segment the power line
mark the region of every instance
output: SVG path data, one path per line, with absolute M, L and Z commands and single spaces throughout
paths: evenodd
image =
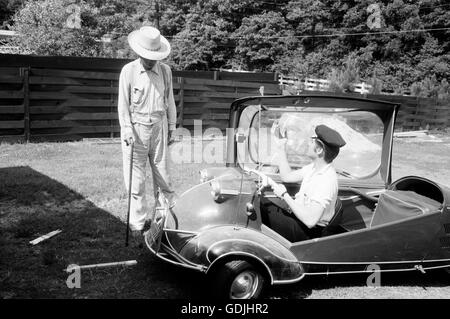
M 435 28 L 433 29 L 425 29 L 407 30 L 391 31 L 369 32 L 346 33 L 322 34 L 314 34 L 294 36 L 269 37 L 268 38 L 276 39 L 277 38 L 299 38 L 320 37 L 334 37 L 349 36 L 368 35 L 389 34 L 408 33 L 419 32 L 440 31 L 446 30 L 450 30 L 450 28 Z
M 369 32 L 354 33 L 330 34 L 320 34 L 300 36 L 293 36 L 297 38 L 315 37 L 325 37 L 346 36 L 367 35 L 389 34 L 409 33 L 418 32 L 440 31 L 446 30 L 450 30 L 450 28 L 434 28 L 432 29 L 423 29 L 407 30 L 391 31 Z
M 321 37 L 333 37 L 348 36 L 367 35 L 390 34 L 407 33 L 420 32 L 441 31 L 446 30 L 450 30 L 450 27 L 446 28 L 442 28 L 424 29 L 406 30 L 392 31 L 368 32 L 348 33 L 321 34 L 317 34 L 311 35 L 313 34 L 294 36 L 292 36 L 266 37 L 270 39 L 289 38 L 298 38 Z M 176 36 L 166 36 L 166 38 L 176 38 Z M 233 37 L 236 38 L 245 38 L 243 37 Z
M 368 35 L 391 34 L 411 33 L 418 32 L 422 32 L 439 31 L 450 30 L 450 26 L 446 28 L 437 28 L 425 29 L 405 30 L 391 31 L 369 32 L 343 33 L 323 34 L 312 34 L 293 36 L 270 36 L 266 38 L 270 39 L 294 38 L 299 38 L 322 37 L 332 37 L 353 36 Z M 126 35 L 129 33 L 111 32 L 112 34 L 119 35 Z M 173 39 L 177 38 L 177 35 L 173 36 L 164 36 L 169 39 Z M 246 39 L 242 36 L 235 36 L 232 38 L 241 39 Z M 194 37 L 192 36 L 188 39 L 204 39 L 201 37 Z

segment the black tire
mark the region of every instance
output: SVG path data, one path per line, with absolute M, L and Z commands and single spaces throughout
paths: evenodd
M 261 296 L 266 284 L 266 278 L 260 270 L 249 262 L 242 260 L 235 260 L 228 262 L 215 271 L 211 279 L 212 280 L 211 284 L 212 294 L 215 298 L 224 299 L 256 299 Z

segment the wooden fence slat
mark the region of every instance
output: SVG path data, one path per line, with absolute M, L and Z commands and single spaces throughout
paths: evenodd
M 109 120 L 118 119 L 118 114 L 116 113 L 69 113 L 71 114 L 64 115 L 62 119 L 67 120 Z
M 20 68 L 18 67 L 8 67 L 0 66 L 0 74 L 16 76 L 20 76 Z M 1 62 L 1 58 L 0 60 Z M 3 58 L 3 55 L 2 56 Z
M 112 80 L 118 80 L 120 74 L 117 72 L 106 72 L 84 71 L 61 70 L 59 69 L 44 69 L 32 68 L 30 73 L 34 76 L 51 76 L 58 77 L 81 78 L 93 79 Z
M 40 91 L 38 92 L 34 91 L 30 92 L 30 99 L 35 100 L 57 100 L 74 99 L 78 98 L 78 96 L 74 94 L 63 92 L 64 93 L 58 92 L 44 92 Z
M 24 82 L 21 76 L 5 75 L 0 73 L 0 83 L 17 84 Z
M 186 96 L 190 95 L 193 96 L 203 97 L 220 98 L 228 98 L 237 99 L 237 98 L 249 96 L 249 94 L 247 93 L 237 93 L 217 92 L 199 92 L 185 91 Z
M 105 110 L 116 106 L 113 104 L 111 105 L 93 105 L 69 106 L 64 106 L 60 105 L 54 106 L 31 106 L 30 109 L 30 113 L 33 114 L 54 114 L 75 113 L 80 112 L 79 108 L 89 108 L 93 107 L 98 108 L 104 108 Z M 86 113 L 89 114 L 91 113 Z
M 70 100 L 82 99 L 82 95 L 89 95 L 89 97 L 84 99 L 87 100 L 93 99 L 94 98 L 90 96 L 97 94 L 98 93 L 90 92 L 55 92 L 50 91 L 48 92 L 42 91 L 36 92 L 38 91 L 30 92 L 30 99 L 35 100 L 69 100 L 68 102 L 70 102 Z M 102 93 L 103 95 L 110 94 L 112 93 L 110 93 L 104 92 L 106 93 Z
M 73 134 L 33 134 L 30 139 L 33 142 L 40 142 L 59 141 L 57 142 L 71 141 L 82 140 L 84 136 Z
M 227 128 L 228 124 L 228 119 L 227 121 L 209 120 L 202 120 L 202 126 L 211 126 L 216 127 L 220 129 L 224 129 Z M 193 126 L 195 120 L 193 119 L 185 119 L 183 122 L 183 126 Z
M 427 122 L 432 123 L 445 123 L 449 122 L 449 119 L 445 118 L 437 118 L 433 119 L 428 119 Z
M 231 102 L 229 103 L 209 103 L 204 106 L 205 109 L 218 109 L 229 110 L 231 106 Z
M 2 90 L 4 91 L 0 91 L 0 95 L 1 99 L 21 99 L 24 97 L 24 93 L 23 91 L 7 90 Z
M 30 84 L 35 85 L 60 85 L 58 86 L 66 85 L 90 85 L 101 86 L 105 86 L 112 80 L 106 80 L 100 79 L 102 80 L 92 79 L 80 79 L 60 77 L 35 76 L 30 76 Z
M 108 99 L 82 99 L 77 97 L 77 98 L 70 100 L 64 101 L 58 105 L 62 107 L 68 106 L 66 107 L 108 107 L 108 108 L 115 105 L 117 106 L 117 101 Z
M 20 128 L 24 129 L 24 120 L 17 120 L 15 121 L 0 121 L 0 129 L 5 129 Z
M 58 120 L 33 120 L 31 123 L 31 129 L 42 128 L 68 127 L 76 127 L 82 125 L 78 120 L 117 120 L 118 118 L 117 114 L 109 113 L 104 114 L 98 114 L 102 116 L 89 117 L 90 114 L 84 114 L 78 118 L 68 118 L 64 117 Z
M 190 78 L 186 78 L 186 84 L 194 86 L 205 86 L 222 87 L 220 86 L 227 87 L 231 87 L 259 89 L 262 85 L 261 83 L 247 82 L 228 80 L 212 80 L 204 79 Z M 273 90 L 281 93 L 281 91 L 278 84 L 264 83 L 263 85 L 267 91 Z
M 0 106 L 0 115 L 3 114 L 23 114 L 24 112 L 24 106 L 22 105 L 19 105 L 15 106 Z
M 56 128 L 65 128 L 76 127 L 80 126 L 80 123 L 75 121 L 61 120 L 36 120 L 31 122 L 31 129 Z
M 278 77 L 277 73 L 270 73 L 236 72 L 219 72 L 219 80 L 233 80 L 245 82 L 251 82 L 278 83 Z
M 206 91 L 213 92 L 234 92 L 234 87 L 222 86 L 216 86 L 197 84 L 185 84 L 184 86 L 184 90 L 187 91 L 198 91 L 202 92 Z
M 185 107 L 184 112 L 185 115 L 189 115 L 193 114 L 200 115 L 204 112 L 204 108 L 202 107 L 192 107 L 188 106 L 190 107 Z
M 229 118 L 229 114 L 220 114 L 215 113 L 211 114 L 205 114 L 204 119 L 219 120 L 228 120 Z
M 54 86 L 46 86 L 46 87 L 45 91 L 39 91 L 47 93 L 49 92 L 53 93 L 54 92 L 61 93 L 90 93 L 113 94 L 118 94 L 118 89 L 114 87 L 106 86 L 58 86 L 60 87 Z
M 25 142 L 25 138 L 24 135 L 7 135 L 5 136 L 0 136 L 0 140 L 1 142 L 12 143 L 18 143 Z
M 112 129 L 115 133 L 120 132 L 120 128 L 119 124 L 114 126 L 79 126 L 71 128 L 68 128 L 62 132 L 56 132 L 60 130 L 61 129 L 56 128 L 53 130 L 48 128 L 48 132 L 44 133 L 34 133 L 33 136 L 36 135 L 54 134 L 61 135 L 69 135 L 89 133 L 110 133 Z
M 54 106 L 31 106 L 30 109 L 30 113 L 33 114 L 57 114 L 73 112 L 75 111 L 75 109 L 70 107 Z

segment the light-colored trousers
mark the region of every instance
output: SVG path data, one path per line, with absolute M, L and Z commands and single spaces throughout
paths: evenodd
M 150 211 L 146 195 L 145 187 L 146 173 L 146 164 L 148 159 L 150 164 L 153 180 L 153 191 L 155 199 L 155 205 L 158 205 L 158 191 L 160 190 L 170 202 L 174 200 L 175 194 L 172 188 L 168 171 L 168 128 L 167 117 L 163 117 L 162 120 L 151 125 L 145 125 L 137 123 L 133 125 L 134 139 L 135 137 L 134 145 L 133 160 L 131 193 L 130 214 L 130 228 L 133 230 L 141 230 Z M 123 167 L 123 172 L 127 194 L 129 191 L 129 177 L 131 148 L 122 139 Z

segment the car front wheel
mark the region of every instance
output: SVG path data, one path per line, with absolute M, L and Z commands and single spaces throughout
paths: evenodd
M 226 263 L 221 268 L 216 271 L 214 278 L 212 278 L 212 291 L 216 297 L 227 299 L 257 299 L 261 294 L 265 285 L 265 278 L 260 271 L 249 262 L 242 260 L 235 260 Z

